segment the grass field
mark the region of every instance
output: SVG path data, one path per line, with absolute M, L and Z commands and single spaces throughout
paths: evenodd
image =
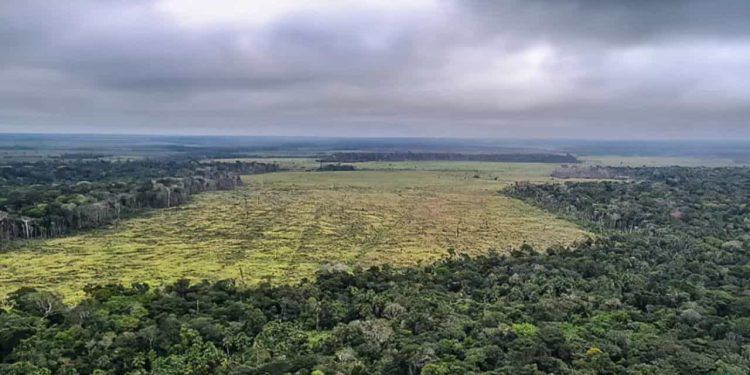
M 416 162 L 375 162 L 349 163 L 362 170 L 420 170 L 443 171 L 476 171 L 492 173 L 501 172 L 504 179 L 532 177 L 545 177 L 560 165 L 549 163 L 522 163 L 443 161 L 420 161 Z M 628 156 L 584 156 L 578 158 L 586 165 L 619 166 L 642 167 L 680 166 L 691 167 L 720 167 L 744 166 L 748 164 L 739 162 L 726 158 L 696 157 Z M 232 162 L 237 160 L 244 161 L 275 162 L 283 168 L 291 170 L 311 170 L 320 166 L 313 158 L 241 158 L 239 159 L 215 159 L 221 161 Z M 507 174 L 515 172 L 515 176 Z
M 531 180 L 538 181 L 550 180 L 550 173 L 561 165 L 549 163 L 518 163 L 496 162 L 462 161 L 406 161 L 404 162 L 375 162 L 343 163 L 354 165 L 358 170 L 373 171 L 420 171 L 482 173 L 486 177 L 496 177 L 500 180 L 509 182 L 516 181 L 526 181 Z M 293 171 L 307 171 L 316 169 L 321 165 L 312 158 L 240 158 L 238 159 L 214 159 L 214 161 L 234 162 L 239 161 L 253 161 L 278 164 L 282 168 Z
M 15 250 L 0 254 L 0 295 L 4 295 L 24 285 L 55 289 L 71 301 L 81 298 L 83 286 L 91 283 L 144 282 L 156 284 L 184 277 L 192 279 L 235 279 L 251 284 L 266 280 L 276 283 L 297 281 L 311 276 L 325 264 L 409 266 L 447 256 L 450 248 L 459 253 L 479 254 L 492 249 L 503 251 L 526 242 L 537 248 L 568 244 L 587 235 L 579 228 L 519 201 L 502 196 L 497 193 L 506 183 L 517 180 L 547 181 L 545 166 L 495 163 L 443 163 L 368 165 L 373 170 L 348 172 L 285 172 L 245 177 L 247 185 L 239 190 L 201 194 L 189 205 L 150 213 L 146 216 L 125 221 L 116 227 L 58 239 L 28 242 Z
M 640 157 L 630 156 L 626 157 L 610 156 L 591 156 L 578 158 L 588 165 L 621 166 L 639 167 L 643 166 L 650 167 L 674 166 L 695 167 L 730 167 L 747 165 L 725 158 L 711 158 L 689 157 Z

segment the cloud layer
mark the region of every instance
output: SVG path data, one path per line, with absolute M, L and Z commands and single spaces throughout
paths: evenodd
M 200 2 L 189 0 L 71 0 L 63 2 L 36 0 L 7 0 L 0 3 L 0 131 L 300 135 L 624 138 L 750 138 L 750 1 L 684 1 L 422 0 L 398 2 L 387 0 L 309 0 L 219 0 Z

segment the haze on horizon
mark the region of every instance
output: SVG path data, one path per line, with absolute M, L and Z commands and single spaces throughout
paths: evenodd
M 192 1 L 188 0 L 73 0 L 62 2 L 36 0 L 7 0 L 0 2 L 0 132 L 293 135 L 298 136 L 373 136 L 670 139 L 750 139 L 750 2 L 742 0 L 595 1 L 511 0 L 416 0 L 405 2 L 386 0 L 251 0 Z

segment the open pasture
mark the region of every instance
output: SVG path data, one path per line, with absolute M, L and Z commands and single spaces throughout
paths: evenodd
M 552 163 L 515 163 L 493 162 L 455 161 L 406 161 L 402 162 L 372 162 L 350 163 L 360 170 L 405 170 L 471 172 L 482 172 L 498 176 L 500 180 L 506 181 L 529 180 L 549 180 L 549 174 L 561 165 Z M 673 157 L 661 156 L 578 156 L 579 160 L 585 165 L 640 167 L 656 167 L 673 166 L 696 167 L 730 167 L 745 166 L 749 164 L 729 158 L 677 156 Z M 313 158 L 238 158 L 236 159 L 214 159 L 218 161 L 232 162 L 237 161 L 254 161 L 279 164 L 282 168 L 295 171 L 312 170 L 317 168 L 321 165 Z
M 438 170 L 431 170 L 430 163 L 408 170 L 374 170 L 346 172 L 289 172 L 247 176 L 245 186 L 238 190 L 200 194 L 190 205 L 155 211 L 142 217 L 125 220 L 116 227 L 63 238 L 28 242 L 11 251 L 0 254 L 0 297 L 24 285 L 54 289 L 70 300 L 82 298 L 84 286 L 91 283 L 144 282 L 157 284 L 181 278 L 214 280 L 232 278 L 251 285 L 265 280 L 275 283 L 292 283 L 311 276 L 325 264 L 339 263 L 351 266 L 389 265 L 408 266 L 440 259 L 452 252 L 477 255 L 493 249 L 501 251 L 527 243 L 541 249 L 556 245 L 567 245 L 588 235 L 576 226 L 517 200 L 502 196 L 498 192 L 505 184 L 514 180 L 550 180 L 547 176 L 523 165 L 485 166 L 459 167 L 447 162 Z
M 587 156 L 578 158 L 586 165 L 619 166 L 630 167 L 657 167 L 672 166 L 695 167 L 735 167 L 742 166 L 747 164 L 727 158 L 711 157 L 693 157 L 687 156 L 675 157 L 653 156 L 626 156 L 622 157 L 618 156 Z
M 370 171 L 421 171 L 479 173 L 484 178 L 491 178 L 498 177 L 499 181 L 511 182 L 518 181 L 549 181 L 551 172 L 561 165 L 550 163 L 518 163 L 471 161 L 414 161 L 392 162 L 373 161 L 371 162 L 343 163 L 355 166 L 357 170 Z M 251 162 L 276 163 L 283 169 L 294 171 L 309 171 L 317 169 L 321 164 L 314 158 L 238 158 L 234 159 L 213 159 L 213 161 L 219 161 L 231 163 L 236 161 Z

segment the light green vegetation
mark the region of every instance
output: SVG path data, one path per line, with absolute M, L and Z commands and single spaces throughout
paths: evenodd
M 561 165 L 549 163 L 514 163 L 492 162 L 452 161 L 413 161 L 411 162 L 379 162 L 345 163 L 351 164 L 362 170 L 418 170 L 441 171 L 476 171 L 492 173 L 501 173 L 503 179 L 524 178 L 529 176 L 542 177 L 549 176 L 550 172 Z M 583 156 L 578 158 L 586 165 L 646 167 L 675 166 L 697 167 L 701 166 L 710 167 L 738 166 L 747 165 L 727 158 L 671 157 L 664 157 L 650 156 L 646 157 L 632 156 Z M 252 161 L 277 163 L 283 168 L 291 170 L 310 170 L 319 167 L 319 163 L 313 158 L 241 158 L 239 159 L 215 159 L 219 161 L 231 162 L 238 161 Z M 516 175 L 508 175 L 509 172 Z
M 557 164 L 537 163 L 480 162 L 476 161 L 412 161 L 410 162 L 374 162 L 352 163 L 358 168 L 364 170 L 395 171 L 423 171 L 475 173 L 482 178 L 497 178 L 498 181 L 510 182 L 521 181 L 534 181 L 538 182 L 551 180 L 550 173 L 561 165 Z
M 498 180 L 510 182 L 515 181 L 527 181 L 531 180 L 538 181 L 550 180 L 550 175 L 553 170 L 560 167 L 560 164 L 544 163 L 519 163 L 497 162 L 463 161 L 415 161 L 393 162 L 375 162 L 343 163 L 355 166 L 358 170 L 375 171 L 423 171 L 480 173 L 484 179 L 498 177 Z M 237 159 L 215 159 L 211 161 L 234 162 L 238 161 L 247 162 L 252 161 L 277 164 L 282 168 L 294 171 L 315 170 L 321 165 L 313 158 L 239 158 Z
M 566 245 L 589 235 L 578 227 L 519 201 L 497 194 L 506 183 L 516 180 L 550 180 L 534 168 L 547 166 L 492 163 L 440 163 L 421 164 L 409 171 L 386 170 L 343 172 L 287 172 L 248 176 L 244 187 L 238 190 L 200 194 L 190 205 L 152 212 L 146 216 L 123 221 L 118 227 L 62 238 L 29 242 L 14 250 L 0 254 L 0 295 L 4 295 L 24 285 L 56 289 L 70 301 L 83 297 L 83 286 L 94 283 L 143 282 L 157 284 L 185 277 L 193 280 L 234 278 L 249 284 L 264 281 L 292 283 L 311 276 L 325 264 L 410 266 L 448 256 L 449 252 L 479 254 L 494 249 L 502 252 L 526 242 L 541 250 L 554 245 Z
M 588 165 L 619 166 L 642 167 L 640 166 L 650 167 L 673 166 L 698 167 L 702 166 L 709 167 L 742 166 L 743 164 L 730 159 L 716 158 L 682 157 L 641 157 L 629 156 L 625 157 L 613 156 L 590 156 L 588 157 L 579 157 L 579 159 Z

